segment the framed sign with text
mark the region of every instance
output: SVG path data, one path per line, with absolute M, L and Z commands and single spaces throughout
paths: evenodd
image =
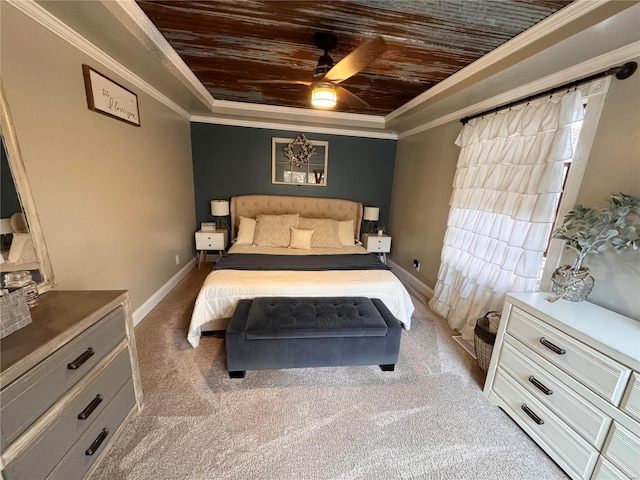
M 96 71 L 87 65 L 82 65 L 87 101 L 89 109 L 112 117 L 140 127 L 140 121 L 137 95 L 130 91 Z

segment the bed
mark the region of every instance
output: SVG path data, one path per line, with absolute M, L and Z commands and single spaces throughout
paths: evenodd
M 327 297 L 334 296 L 379 298 L 402 324 L 405 329 L 409 329 L 414 308 L 406 288 L 390 270 L 353 240 L 359 238 L 363 209 L 360 203 L 348 200 L 308 197 L 265 195 L 244 195 L 231 198 L 230 209 L 233 244 L 204 282 L 196 299 L 187 337 L 193 347 L 197 347 L 203 331 L 225 330 L 239 300 L 263 297 L 297 297 L 308 296 Z

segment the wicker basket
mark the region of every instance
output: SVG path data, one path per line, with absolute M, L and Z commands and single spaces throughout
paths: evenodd
M 0 339 L 5 337 L 18 330 L 32 323 L 31 315 L 27 303 L 24 289 L 20 288 L 10 293 L 0 296 Z
M 477 321 L 474 331 L 474 345 L 478 364 L 481 370 L 485 375 L 487 374 L 496 337 L 496 334 L 491 332 L 489 319 L 485 316 L 477 320 Z

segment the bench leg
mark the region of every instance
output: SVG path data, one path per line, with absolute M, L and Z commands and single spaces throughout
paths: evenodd
M 246 371 L 230 371 L 229 373 L 229 377 L 233 379 L 241 379 L 245 378 Z
M 381 370 L 384 371 L 394 371 L 395 367 L 395 364 L 382 364 L 384 365 L 380 365 Z

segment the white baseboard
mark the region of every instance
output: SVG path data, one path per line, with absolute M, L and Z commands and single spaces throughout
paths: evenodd
M 388 263 L 392 268 L 393 272 L 404 282 L 414 289 L 417 292 L 425 297 L 426 301 L 428 301 L 432 298 L 434 294 L 434 290 L 412 274 L 395 263 L 390 259 L 388 259 Z
M 192 259 L 167 282 L 150 297 L 137 309 L 133 313 L 133 321 L 135 326 L 175 287 L 193 268 L 195 265 L 195 258 Z

